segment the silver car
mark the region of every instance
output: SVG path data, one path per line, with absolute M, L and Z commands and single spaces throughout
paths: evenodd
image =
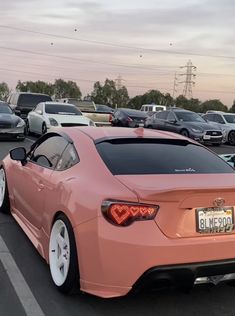
M 225 141 L 229 143 L 231 145 L 235 145 L 235 115 L 234 113 L 230 113 L 218 111 L 209 111 L 202 117 L 205 119 L 209 122 L 221 127 L 222 130 L 225 135 Z

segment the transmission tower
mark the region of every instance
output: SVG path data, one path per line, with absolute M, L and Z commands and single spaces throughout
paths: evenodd
M 122 82 L 126 80 L 122 79 L 121 75 L 119 75 L 115 80 L 116 89 L 119 90 L 120 90 L 123 86 Z
M 174 99 L 176 92 L 177 94 L 178 80 L 178 76 L 176 71 L 175 73 L 173 87 L 173 97 Z
M 187 98 L 192 98 L 192 88 L 194 84 L 195 86 L 195 81 L 193 80 L 196 76 L 196 74 L 192 73 L 196 70 L 196 66 L 193 65 L 191 61 L 192 60 L 189 60 L 186 66 L 182 66 L 179 68 L 186 68 L 186 73 L 181 73 L 180 76 L 185 76 L 185 81 L 180 82 L 180 83 L 184 83 L 183 95 Z

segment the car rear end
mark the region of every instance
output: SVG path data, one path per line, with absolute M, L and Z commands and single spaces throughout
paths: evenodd
M 189 287 L 203 279 L 214 280 L 220 275 L 235 273 L 235 242 L 234 219 L 235 197 L 235 171 L 220 158 L 205 148 L 189 141 L 181 139 L 109 139 L 96 142 L 96 147 L 104 163 L 118 182 L 136 195 L 136 202 L 125 199 L 116 199 L 108 195 L 102 204 L 102 215 L 85 225 L 82 230 L 85 232 L 88 227 L 96 232 L 88 243 L 97 244 L 95 268 L 92 263 L 87 267 L 83 267 L 84 275 L 94 275 L 89 280 L 85 278 L 81 280 L 82 289 L 91 293 L 107 297 L 119 296 L 127 293 L 132 289 L 137 289 L 144 287 L 178 286 Z
M 17 104 L 14 110 L 15 114 L 19 116 L 23 119 L 25 120 L 27 117 L 29 112 L 33 110 L 36 106 L 38 104 L 42 102 L 52 101 L 51 97 L 47 95 L 42 94 L 26 93 L 20 93 L 17 102 Z

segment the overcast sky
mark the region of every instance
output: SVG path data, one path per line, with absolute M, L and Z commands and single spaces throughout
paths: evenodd
M 18 80 L 38 80 L 53 81 L 57 78 L 71 79 L 77 82 L 84 96 L 92 90 L 95 81 L 104 82 L 105 78 L 115 79 L 120 75 L 123 79 L 122 83 L 127 86 L 130 96 L 141 94 L 150 89 L 158 89 L 163 92 L 168 92 L 172 94 L 175 72 L 178 76 L 178 82 L 183 82 L 185 69 L 179 67 L 187 65 L 189 58 L 197 68 L 193 96 L 202 100 L 211 99 L 219 99 L 230 106 L 235 98 L 235 54 L 234 37 L 235 21 L 234 17 L 235 7 L 235 0 L 140 0 L 95 0 L 91 1 L 69 0 L 0 0 L 1 15 L 0 28 L 0 81 L 6 81 L 13 89 Z M 182 93 L 185 84 L 181 83 L 177 87 L 176 95 Z

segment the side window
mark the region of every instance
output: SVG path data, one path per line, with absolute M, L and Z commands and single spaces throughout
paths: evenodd
M 169 112 L 170 111 L 162 111 L 156 114 L 156 118 L 159 119 L 165 120 L 166 119 Z
M 203 118 L 209 121 L 213 121 L 211 122 L 215 121 L 214 118 L 214 114 L 205 114 L 207 115 L 203 115 Z
M 64 170 L 70 168 L 75 165 L 75 164 L 79 162 L 79 159 L 76 151 L 73 145 L 72 144 L 68 144 L 63 153 L 56 167 L 56 170 Z
M 36 163 L 43 167 L 48 168 L 54 169 L 56 166 L 63 152 L 68 144 L 67 140 L 60 136 L 52 136 L 54 137 L 47 138 L 45 141 L 38 145 L 31 155 L 30 158 L 31 161 Z
M 171 112 L 170 111 L 167 117 L 167 120 L 170 121 L 176 121 L 176 119 L 173 113 Z

